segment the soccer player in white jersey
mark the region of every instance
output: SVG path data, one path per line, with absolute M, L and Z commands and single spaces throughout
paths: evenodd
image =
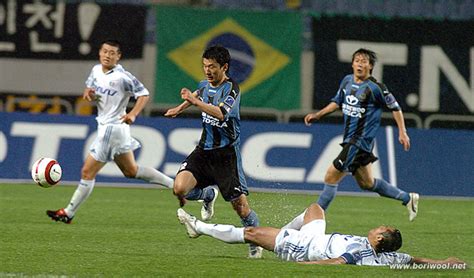
M 348 264 L 378 266 L 397 264 L 441 264 L 454 267 L 453 264 L 465 264 L 460 260 L 453 257 L 443 260 L 439 260 L 417 257 L 403 253 L 395 252 L 402 246 L 402 238 L 399 230 L 388 226 L 380 226 L 369 231 L 366 237 L 334 233 L 330 234 L 325 233 L 326 226 L 324 210 L 317 204 L 313 204 L 281 229 L 270 227 L 243 227 L 239 228 L 231 225 L 213 224 L 205 223 L 186 213 L 182 208 L 178 209 L 177 214 L 179 221 L 185 225 L 189 238 L 196 238 L 203 234 L 228 243 L 253 243 L 275 253 L 281 259 L 287 261 L 293 261 L 308 264 Z
M 90 101 L 96 101 L 98 113 L 96 119 L 98 123 L 97 137 L 90 147 L 90 151 L 83 165 L 81 172 L 81 180 L 67 207 L 57 210 L 48 210 L 47 215 L 54 220 L 70 224 L 80 205 L 88 198 L 94 187 L 96 174 L 110 161 L 115 161 L 125 177 L 141 179 L 151 183 L 158 184 L 169 188 L 173 188 L 173 180 L 167 176 L 153 168 L 137 165 L 133 151 L 140 147 L 140 143 L 130 136 L 130 126 L 143 109 L 149 100 L 149 92 L 140 81 L 122 67 L 118 62 L 122 56 L 119 42 L 114 40 L 107 40 L 102 43 L 99 52 L 99 58 L 100 64 L 94 65 L 86 82 L 86 87 L 83 93 L 83 99 Z M 137 102 L 128 114 L 126 110 L 130 97 L 134 97 Z

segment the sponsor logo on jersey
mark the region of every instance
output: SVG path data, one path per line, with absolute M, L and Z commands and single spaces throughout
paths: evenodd
M 228 114 L 232 108 L 233 104 L 235 103 L 235 99 L 231 96 L 227 96 L 223 103 L 219 103 L 221 104 L 218 106 L 223 106 L 225 110 L 226 110 Z
M 362 101 L 366 100 L 368 96 L 367 93 L 363 92 L 365 93 L 360 94 L 358 97 L 359 100 Z
M 364 108 L 352 106 L 344 103 L 342 105 L 342 110 L 343 114 L 353 117 L 361 118 L 364 113 L 366 112 L 366 109 Z
M 141 85 L 141 84 L 137 79 L 133 79 L 133 85 L 136 87 L 140 87 Z
M 202 112 L 202 122 L 205 124 L 209 124 L 209 125 L 221 128 L 227 127 L 229 126 L 225 123 L 227 122 L 222 122 L 218 119 L 212 116 L 211 116 L 204 112 Z
M 103 88 L 103 87 L 98 86 L 95 88 L 95 92 L 101 94 L 106 95 L 113 96 L 119 92 L 116 90 Z
M 232 106 L 234 104 L 235 100 L 232 96 L 228 96 L 224 101 L 225 104 L 229 106 Z
M 385 95 L 385 102 L 388 104 L 386 105 L 390 105 L 396 103 L 396 99 L 395 98 L 392 94 L 387 94 L 389 95 Z
M 346 95 L 346 100 L 347 104 L 351 105 L 355 105 L 359 102 L 358 98 L 352 95 L 348 95 L 347 97 Z

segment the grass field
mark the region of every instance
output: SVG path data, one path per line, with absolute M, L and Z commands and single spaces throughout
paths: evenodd
M 250 260 L 246 258 L 247 246 L 226 244 L 207 237 L 192 239 L 187 238 L 184 227 L 180 225 L 175 216 L 178 203 L 169 190 L 96 187 L 87 202 L 82 206 L 72 224 L 55 223 L 46 217 L 45 210 L 63 207 L 69 200 L 76 187 L 62 186 L 46 189 L 33 185 L 14 185 L 0 184 L 0 276 L 15 277 L 35 276 L 114 277 L 282 277 L 364 276 L 369 277 L 392 276 L 457 276 L 474 277 L 474 270 L 392 270 L 387 267 L 333 266 L 302 265 L 278 260 L 273 253 L 265 251 L 263 260 Z M 409 222 L 405 208 L 395 201 L 379 197 L 337 196 L 327 215 L 327 232 L 337 231 L 343 233 L 365 235 L 370 228 L 383 224 L 393 225 L 402 231 L 404 244 L 400 251 L 416 256 L 439 258 L 455 256 L 464 260 L 472 267 L 474 260 L 474 225 L 473 216 L 474 208 L 472 200 L 421 199 L 419 217 L 413 222 Z M 282 226 L 314 200 L 317 196 L 296 194 L 252 192 L 249 198 L 251 205 L 259 215 L 262 226 Z M 240 225 L 240 221 L 227 203 L 219 196 L 213 222 Z M 199 215 L 200 204 L 195 202 L 186 204 L 187 211 Z

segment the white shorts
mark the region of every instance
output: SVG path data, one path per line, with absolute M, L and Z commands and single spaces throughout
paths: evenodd
M 313 240 L 320 238 L 324 238 L 325 234 L 326 224 L 325 220 L 318 219 L 304 225 L 300 230 L 290 229 L 282 229 L 275 239 L 275 247 L 274 252 L 280 259 L 288 261 L 309 261 L 310 245 Z
M 130 126 L 127 124 L 108 124 L 106 125 L 98 124 L 97 136 L 92 144 L 89 149 L 90 153 L 94 159 L 98 161 L 103 162 L 113 161 L 115 156 L 135 150 L 141 146 L 139 142 L 135 139 L 131 137 L 130 130 Z

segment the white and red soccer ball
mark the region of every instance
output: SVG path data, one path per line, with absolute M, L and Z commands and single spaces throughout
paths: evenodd
M 42 187 L 47 188 L 51 187 L 55 185 L 61 180 L 62 172 L 62 168 L 56 160 L 49 158 L 40 158 L 33 164 L 31 172 L 32 178 L 38 185 Z

